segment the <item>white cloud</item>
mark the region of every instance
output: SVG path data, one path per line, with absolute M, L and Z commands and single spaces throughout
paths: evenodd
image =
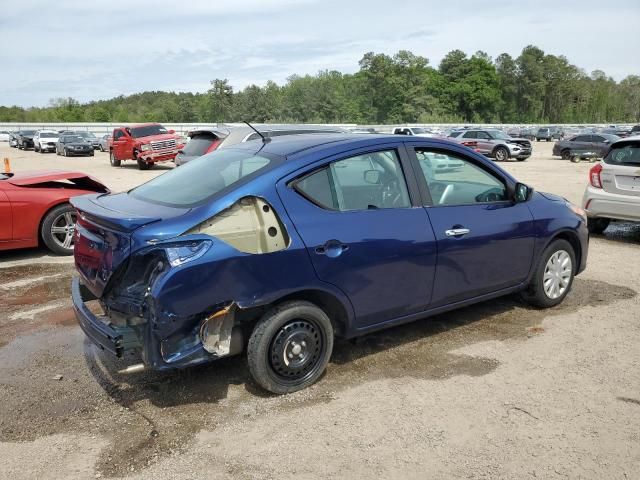
M 640 44 L 637 27 L 640 22 L 640 4 L 631 0 L 558 2 L 550 0 L 523 2 L 496 0 L 481 4 L 471 0 L 444 3 L 432 0 L 381 1 L 293 0 L 141 1 L 67 0 L 52 6 L 50 2 L 5 0 L 0 25 L 0 70 L 0 105 L 46 105 L 51 97 L 70 96 L 85 101 L 148 90 L 205 91 L 213 78 L 227 78 L 236 89 L 252 83 L 263 84 L 270 79 L 283 83 L 290 74 L 312 74 L 322 69 L 356 72 L 359 60 L 367 50 L 390 54 L 404 48 L 424 56 L 435 66 L 448 51 L 458 48 L 470 54 L 482 49 L 494 58 L 503 51 L 517 56 L 523 47 L 533 43 L 549 53 L 561 54 L 588 72 L 598 68 L 617 79 L 640 72 L 636 59 Z M 37 21 L 41 12 L 46 12 L 46 21 Z

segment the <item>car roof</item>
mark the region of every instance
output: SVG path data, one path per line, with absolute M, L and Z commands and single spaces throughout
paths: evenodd
M 340 147 L 341 151 L 346 151 L 348 147 L 355 148 L 401 142 L 408 143 L 419 143 L 427 141 L 433 144 L 461 146 L 457 143 L 446 139 L 409 136 L 401 136 L 390 134 L 376 134 L 364 135 L 348 133 L 315 133 L 273 137 L 264 145 L 261 140 L 253 140 L 235 145 L 229 148 L 264 152 L 270 154 L 283 157 L 292 157 L 303 152 L 307 152 L 313 149 L 331 146 Z

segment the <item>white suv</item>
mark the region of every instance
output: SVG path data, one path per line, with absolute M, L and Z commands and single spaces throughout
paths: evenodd
M 591 233 L 602 233 L 608 226 L 611 219 L 626 221 L 640 222 L 640 136 L 626 138 L 613 143 L 602 161 L 590 169 L 589 184 L 585 191 L 583 199 L 583 208 L 587 211 L 588 219 L 588 228 Z
M 34 145 L 34 151 L 42 153 L 49 152 L 54 152 L 56 148 L 56 144 L 59 138 L 59 132 L 52 130 L 38 130 L 34 135 L 33 139 Z
M 395 127 L 392 132 L 392 134 L 405 135 L 419 136 L 424 137 L 436 137 L 437 133 L 429 129 L 421 127 Z

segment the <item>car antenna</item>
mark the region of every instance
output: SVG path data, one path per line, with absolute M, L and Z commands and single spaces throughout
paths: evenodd
M 262 139 L 263 144 L 269 143 L 271 140 L 271 138 L 267 137 L 266 137 L 248 122 L 243 120 L 243 124 L 244 123 L 257 133 Z

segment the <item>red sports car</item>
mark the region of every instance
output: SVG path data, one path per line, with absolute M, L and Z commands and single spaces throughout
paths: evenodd
M 73 254 L 73 238 L 76 216 L 76 211 L 68 202 L 70 197 L 92 193 L 110 191 L 101 182 L 83 173 L 62 171 L 45 171 L 41 172 L 15 173 L 0 173 L 0 250 L 35 247 L 42 241 L 47 247 L 57 254 L 68 255 Z

